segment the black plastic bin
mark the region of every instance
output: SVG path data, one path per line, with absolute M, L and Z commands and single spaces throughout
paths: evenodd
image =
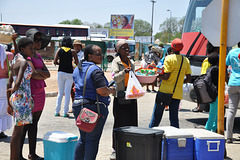
M 119 160 L 161 160 L 162 140 L 164 131 L 162 130 L 157 130 L 149 128 L 143 128 L 131 126 L 126 126 L 128 127 L 122 127 L 114 129 L 115 140 L 116 148 L 116 159 Z

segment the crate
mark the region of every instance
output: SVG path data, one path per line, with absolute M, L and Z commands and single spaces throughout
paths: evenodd
M 194 136 L 195 141 L 194 144 L 194 160 L 211 160 L 215 159 L 218 160 L 222 160 L 224 159 L 225 145 L 225 141 L 224 136 L 204 129 L 183 129 L 186 130 L 188 132 L 193 134 Z
M 74 152 L 78 137 L 76 135 L 69 133 L 58 131 L 53 131 L 45 134 L 43 139 L 44 149 L 44 159 L 47 160 L 73 160 Z
M 194 143 L 193 134 L 190 133 L 181 129 L 169 126 L 165 126 L 167 127 L 155 127 L 152 129 L 159 129 L 164 131 L 164 135 L 163 146 L 162 159 L 167 160 L 193 160 Z
M 144 128 L 129 126 L 125 127 L 122 127 L 114 129 L 115 140 L 116 148 L 116 159 L 119 160 L 160 160 L 161 158 L 162 139 L 163 135 L 163 131 L 161 130 L 156 130 L 148 128 Z

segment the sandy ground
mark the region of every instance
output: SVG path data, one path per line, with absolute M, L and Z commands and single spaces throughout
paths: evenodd
M 51 77 L 45 80 L 47 87 L 45 89 L 46 93 L 51 92 L 57 92 L 58 90 L 57 75 L 57 71 L 53 70 L 50 70 Z M 111 76 L 110 71 L 106 71 L 105 74 L 105 75 L 110 82 L 112 80 Z

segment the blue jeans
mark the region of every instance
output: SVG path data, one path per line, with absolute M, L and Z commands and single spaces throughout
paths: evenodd
M 179 128 L 179 125 L 178 112 L 180 100 L 178 99 L 172 99 L 172 100 L 169 106 L 169 112 L 170 126 L 172 126 L 178 128 Z M 155 102 L 155 103 L 152 116 L 151 121 L 149 125 L 149 128 L 155 127 L 159 126 L 159 125 L 161 121 L 162 117 L 165 107 L 165 106 L 158 104 Z
M 100 102 L 102 104 L 99 104 L 100 110 L 101 115 L 95 128 L 91 133 L 84 132 L 80 130 L 79 129 L 80 135 L 80 137 L 76 145 L 74 156 L 74 160 L 95 160 L 98 150 L 99 142 L 103 129 L 105 123 L 108 115 L 108 109 L 106 105 Z M 75 120 L 76 120 L 80 112 L 81 108 L 81 106 L 74 106 L 72 107 Z M 83 106 L 94 111 L 97 113 L 97 108 L 95 104 L 90 104 L 92 105 L 85 105 Z

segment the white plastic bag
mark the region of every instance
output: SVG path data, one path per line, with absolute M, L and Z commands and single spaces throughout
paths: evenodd
M 128 99 L 137 99 L 145 95 L 145 92 L 142 87 L 138 80 L 132 71 L 130 71 L 129 74 L 129 78 L 127 87 L 126 92 L 125 98 Z
M 148 64 L 146 63 L 145 59 L 142 59 L 141 64 L 141 68 L 147 68 Z

